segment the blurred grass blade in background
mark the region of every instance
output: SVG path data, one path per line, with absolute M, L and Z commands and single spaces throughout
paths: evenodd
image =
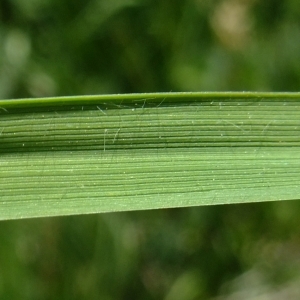
M 300 93 L 158 93 L 154 94 L 138 94 L 7 100 L 0 100 L 0 219 L 6 219 L 119 211 L 262 201 L 299 199 L 300 193 Z

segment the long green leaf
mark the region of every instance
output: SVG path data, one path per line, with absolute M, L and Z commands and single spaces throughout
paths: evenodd
M 147 209 L 262 201 L 300 199 L 300 93 L 162 93 L 158 94 L 144 94 L 70 97 L 35 99 L 0 100 L 0 219 L 6 219 Z

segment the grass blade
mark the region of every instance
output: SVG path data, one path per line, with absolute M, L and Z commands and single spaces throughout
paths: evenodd
M 300 93 L 163 93 L 159 94 L 144 94 L 70 97 L 36 99 L 0 100 L 0 219 L 8 219 L 132 210 L 248 202 L 298 199 L 300 195 Z

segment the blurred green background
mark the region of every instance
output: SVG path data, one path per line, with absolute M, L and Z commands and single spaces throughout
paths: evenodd
M 88 94 L 147 92 L 252 90 L 257 91 L 300 91 L 300 6 L 298 0 L 229 0 L 215 1 L 193 0 L 21 0 L 0 0 L 0 99 Z M 11 221 L 0 222 L 0 299 L 164 299 L 168 300 L 215 299 L 300 299 L 300 204 L 297 200 L 287 202 L 190 208 Z

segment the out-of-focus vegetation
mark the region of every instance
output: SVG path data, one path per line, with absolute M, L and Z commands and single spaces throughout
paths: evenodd
M 272 91 L 298 91 L 300 84 L 300 6 L 297 0 L 276 1 L 240 0 L 207 1 L 195 0 L 143 0 L 88 0 L 0 0 L 0 99 L 10 98 L 90 94 L 168 91 L 243 90 Z M 0 222 L 0 299 L 7 299 L 186 299 L 254 299 L 258 295 L 267 299 L 298 299 L 300 295 L 300 228 L 299 223 L 300 203 L 293 202 L 206 207 L 56 218 Z
M 224 90 L 295 91 L 299 89 L 300 71 L 300 20 L 300 6 L 297 0 L 278 1 L 232 0 L 215 1 L 187 0 L 158 1 L 142 0 L 113 0 L 109 1 L 97 0 L 82 1 L 38 0 L 1 0 L 0 51 L 0 98 L 65 95 L 139 92 Z

